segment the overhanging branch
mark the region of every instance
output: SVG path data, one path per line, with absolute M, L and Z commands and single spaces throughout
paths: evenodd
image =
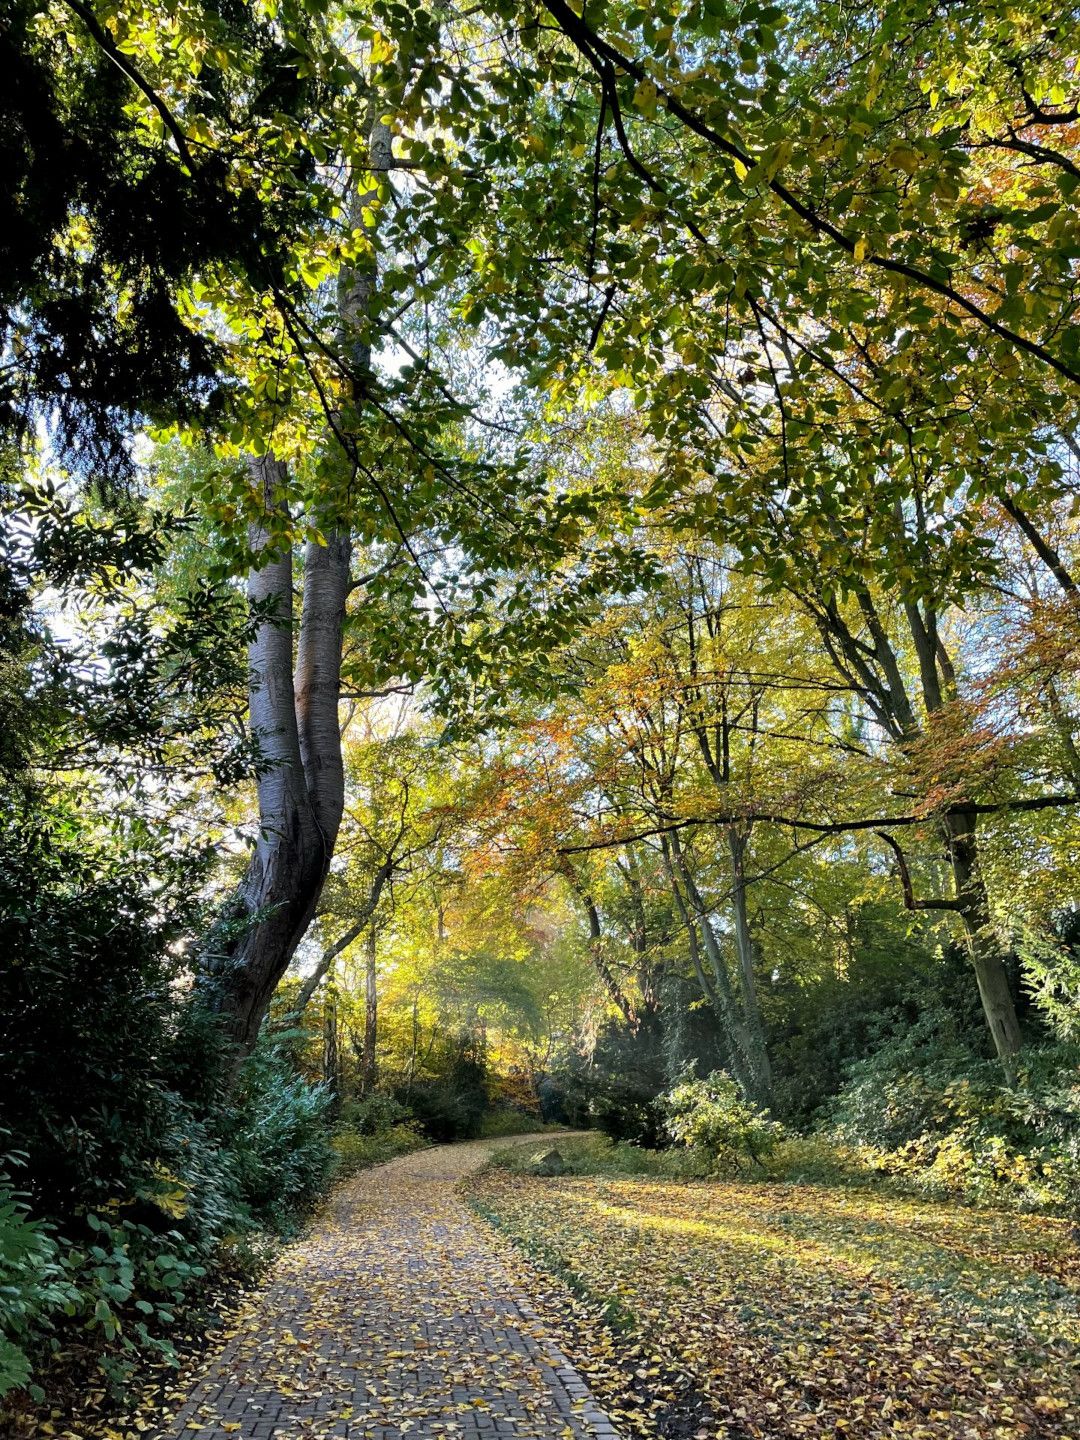
M 545 7 L 563 34 L 567 36 L 598 75 L 615 117 L 620 119 L 610 81 L 620 71 L 636 81 L 653 83 L 663 106 L 691 132 L 749 171 L 755 168 L 756 158 L 743 146 L 720 133 L 632 57 L 599 35 L 565 0 L 544 0 Z M 865 254 L 863 264 L 908 279 L 954 304 L 993 333 L 1042 362 L 1074 383 L 1080 383 L 1080 371 L 1040 344 L 1008 328 L 957 287 L 920 267 L 888 256 Z M 857 243 L 781 180 L 775 177 L 768 179 L 765 186 L 815 233 L 824 237 L 853 258 Z M 624 133 L 617 136 L 630 164 L 656 194 L 665 189 L 633 153 Z M 697 238 L 704 238 L 693 217 L 680 216 Z
M 933 824 L 935 814 L 890 816 L 834 821 L 813 821 L 769 811 L 741 811 L 672 820 L 643 829 L 607 836 L 591 841 L 558 847 L 558 854 L 567 855 L 617 847 L 699 826 L 720 826 L 740 823 L 755 822 L 811 832 L 822 836 Z M 1002 802 L 986 803 L 970 802 L 954 808 L 972 815 L 991 815 L 1018 812 L 1030 812 L 1080 804 L 1080 796 L 1055 794 Z

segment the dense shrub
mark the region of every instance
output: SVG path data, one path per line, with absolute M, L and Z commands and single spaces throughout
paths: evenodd
M 792 1128 L 811 1127 L 820 1111 L 843 1085 L 849 1066 L 876 1052 L 891 1036 L 907 1032 L 931 1017 L 947 1044 L 961 1037 L 967 1048 L 978 1047 L 986 1030 L 972 979 L 970 959 L 960 945 L 929 945 L 918 933 L 906 934 L 888 907 L 867 903 L 856 908 L 851 918 L 850 955 L 841 974 L 830 968 L 808 985 L 796 970 L 785 971 L 763 991 L 777 1115 Z
M 674 978 L 664 986 L 664 1002 L 659 1009 L 644 1012 L 634 1033 L 614 1020 L 602 1027 L 590 1054 L 574 1056 L 573 1063 L 556 1077 L 564 1093 L 562 1115 L 574 1126 L 596 1126 L 612 1139 L 659 1150 L 671 1144 L 659 1098 L 690 1066 L 696 1072 L 725 1068 L 730 1060 L 712 1010 L 693 1003 L 694 991 Z
M 310 1082 L 291 1072 L 284 1053 L 265 1043 L 246 1061 L 230 1110 L 231 1121 L 225 1128 L 224 1140 L 236 1163 L 241 1195 L 256 1222 L 286 1233 L 326 1185 L 337 1164 L 330 1129 L 331 1092 L 324 1084 Z
M 387 1132 L 395 1127 L 408 1125 L 415 1119 L 411 1108 L 389 1093 L 374 1091 L 364 1095 L 348 1098 L 342 1103 L 339 1114 L 341 1128 L 363 1136 L 374 1136 Z
M 1023 965 L 1026 987 L 1056 1037 L 1065 1041 L 1080 1040 L 1080 910 L 1071 910 L 1058 915 L 1045 928 L 1024 927 L 1018 938 L 1018 952 Z
M 576 1057 L 562 1078 L 570 1100 L 569 1111 L 576 1118 L 600 1129 L 608 1138 L 654 1149 L 669 1143 L 662 1116 L 656 1102 L 667 1082 L 667 1061 L 662 1026 L 650 1016 L 634 1035 L 613 1022 L 602 1029 L 590 1056 Z
M 528 1113 L 519 1109 L 499 1108 L 488 1111 L 482 1118 L 480 1135 L 484 1138 L 495 1138 L 529 1134 L 548 1128 L 558 1128 L 558 1126 L 545 1127 L 545 1123 L 537 1115 Z
M 456 1140 L 479 1137 L 485 1107 L 468 1095 L 463 1095 L 444 1080 L 427 1080 L 414 1085 L 410 1092 L 410 1104 L 418 1122 L 427 1136 L 436 1143 L 446 1143 Z
M 716 1169 L 742 1169 L 747 1162 L 761 1166 L 783 1138 L 783 1127 L 745 1100 L 736 1082 L 723 1071 L 715 1071 L 701 1080 L 688 1076 L 664 1095 L 661 1102 L 669 1132 L 674 1140 L 705 1155 Z
M 77 1295 L 50 1227 L 32 1219 L 25 1201 L 14 1189 L 9 1176 L 0 1171 L 0 1396 L 29 1382 L 32 1370 L 30 1353 L 36 1341 L 51 1330 L 54 1316 L 76 1303 Z
M 397 1157 L 425 1147 L 429 1143 L 413 1123 L 400 1123 L 374 1133 L 362 1133 L 344 1126 L 338 1128 L 331 1141 L 337 1157 L 338 1173 L 347 1176 L 374 1165 L 382 1164 Z
M 953 1194 L 972 1201 L 1006 1203 L 1029 1209 L 1055 1209 L 1077 1213 L 1080 1205 L 1080 1051 L 1075 1046 L 1046 1046 L 1025 1051 L 1015 1088 L 1004 1086 L 998 1064 L 941 1042 L 929 1024 L 882 1047 L 876 1055 L 851 1067 L 851 1079 L 830 1108 L 831 1129 L 839 1140 L 862 1149 L 864 1163 L 882 1173 L 900 1177 L 932 1193 Z
M 7 962 L 0 969 L 0 1047 L 7 1069 L 0 1105 L 0 1123 L 27 1157 L 26 1176 L 34 1205 L 43 1202 L 52 1216 L 66 1217 L 149 1182 L 163 1135 L 173 1124 L 169 1067 L 177 1036 L 179 963 L 173 952 L 196 916 L 187 898 L 202 873 L 200 860 L 129 835 L 113 836 L 56 807 L 46 823 L 39 815 L 0 813 L 0 948 Z
M 711 1175 L 711 1167 L 706 1157 L 694 1151 L 675 1146 L 662 1150 L 649 1149 L 626 1141 L 614 1141 L 598 1130 L 560 1138 L 558 1148 L 570 1175 L 609 1175 L 619 1177 L 655 1177 L 669 1179 L 704 1179 Z M 537 1156 L 536 1148 L 528 1145 L 511 1145 L 495 1151 L 491 1163 L 496 1168 L 518 1173 L 533 1174 Z
M 201 917 L 188 898 L 201 884 L 203 861 L 146 830 L 114 832 L 92 816 L 53 806 L 47 817 L 29 806 L 0 808 L 0 942 L 8 962 L 0 969 L 0 1050 L 9 1066 L 0 1101 L 5 1148 L 20 1156 L 19 1194 L 0 1176 L 0 1368 L 4 1387 L 25 1385 L 54 1342 L 94 1358 L 113 1389 L 124 1384 L 139 1350 L 168 1350 L 180 1307 L 196 1299 L 215 1272 L 259 1264 L 267 1251 L 261 1232 L 288 1230 L 321 1189 L 337 1163 L 327 1116 L 328 1092 L 296 1075 L 285 1052 L 263 1044 L 245 1064 L 233 1093 L 225 1094 L 215 1023 L 192 1004 L 183 956 Z
M 484 1115 L 489 1105 L 487 1063 L 483 1045 L 475 1036 L 467 1033 L 448 1039 L 431 1063 L 433 1076 L 407 1086 L 398 1098 L 408 1107 L 428 1137 L 439 1143 L 476 1138 L 480 1135 Z

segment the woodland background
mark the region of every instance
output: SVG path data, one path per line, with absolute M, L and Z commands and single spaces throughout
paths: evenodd
M 1080 1192 L 1080 684 L 1079 163 L 1076 12 L 1049 5 L 663 0 L 663 4 L 276 0 L 8 0 L 3 16 L 0 142 L 7 215 L 0 232 L 0 1057 L 0 1394 L 31 1408 L 78 1374 L 117 1394 L 236 1278 L 250 1277 L 335 1176 L 422 1143 L 556 1125 L 594 1127 L 682 1172 L 892 1187 L 1071 1216 Z

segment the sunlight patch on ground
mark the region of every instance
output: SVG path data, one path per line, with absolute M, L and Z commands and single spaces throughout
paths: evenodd
M 564 1321 L 603 1401 L 630 1435 L 727 1435 L 732 1440 L 842 1435 L 908 1437 L 914 1440 L 1073 1440 L 1080 1432 L 1080 1388 L 1076 1364 L 1080 1317 L 1075 1248 L 1064 1223 L 814 1186 L 688 1183 L 590 1176 L 544 1179 L 494 1172 L 474 1181 L 474 1201 L 541 1272 L 562 1278 L 575 1298 L 563 1304 Z

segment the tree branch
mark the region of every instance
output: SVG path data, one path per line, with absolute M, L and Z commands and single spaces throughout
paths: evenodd
M 890 816 L 829 822 L 808 821 L 774 812 L 743 811 L 680 819 L 642 829 L 587 842 L 559 847 L 557 853 L 567 855 L 617 847 L 703 825 L 722 826 L 740 823 L 757 822 L 828 835 L 932 824 L 933 814 Z M 1033 811 L 1080 804 L 1080 796 L 1055 794 L 1003 802 L 963 804 L 964 814 L 985 815 Z
M 606 76 L 619 69 L 639 83 L 646 80 L 653 84 L 667 111 L 681 121 L 683 125 L 729 158 L 752 170 L 757 161 L 740 145 L 723 136 L 646 71 L 642 65 L 597 34 L 564 0 L 544 0 L 545 6 L 563 33 L 569 38 L 600 77 L 602 86 L 608 83 Z M 1009 329 L 953 285 L 916 266 L 887 256 L 866 254 L 862 263 L 911 280 L 951 302 L 991 331 L 1076 383 L 1080 383 L 1080 369 L 1075 369 L 1040 344 Z M 776 177 L 766 181 L 767 188 L 816 233 L 826 238 L 853 257 L 857 243 Z M 663 187 L 633 154 L 623 134 L 619 135 L 620 145 L 633 169 L 649 184 L 654 193 L 663 193 Z M 618 132 L 620 115 L 608 84 L 608 96 Z M 683 216 L 683 220 L 698 237 L 702 235 L 695 222 Z
M 957 900 L 943 897 L 925 900 L 915 899 L 911 875 L 907 860 L 902 848 L 895 838 L 883 831 L 877 830 L 874 834 L 887 844 L 892 851 L 896 859 L 903 891 L 905 908 L 912 911 L 923 910 L 959 910 L 962 904 Z

